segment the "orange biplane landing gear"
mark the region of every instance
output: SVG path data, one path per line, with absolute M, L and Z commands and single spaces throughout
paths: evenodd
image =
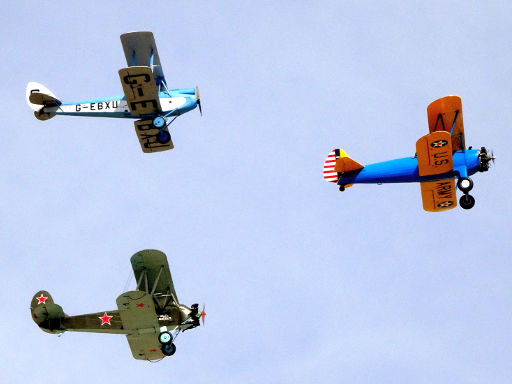
M 457 186 L 460 191 L 464 193 L 464 195 L 460 197 L 459 202 L 460 206 L 464 209 L 471 209 L 475 204 L 475 200 L 473 196 L 469 194 L 473 187 L 473 182 L 471 178 L 467 177 L 460 177 L 457 182 Z
M 457 187 L 465 194 L 469 193 L 472 190 L 473 186 L 473 182 L 471 178 L 467 177 L 461 177 L 463 178 L 459 178 L 457 183 Z
M 475 204 L 475 200 L 473 196 L 468 194 L 464 194 L 464 195 L 460 197 L 459 202 L 460 206 L 464 209 L 471 209 Z

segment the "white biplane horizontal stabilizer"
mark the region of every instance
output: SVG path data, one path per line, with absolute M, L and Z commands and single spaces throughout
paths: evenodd
M 26 100 L 28 105 L 34 112 L 35 117 L 40 120 L 47 120 L 56 115 L 54 112 L 48 112 L 44 111 L 44 107 L 55 107 L 60 105 L 61 103 L 51 91 L 43 85 L 36 82 L 28 82 L 26 90 Z

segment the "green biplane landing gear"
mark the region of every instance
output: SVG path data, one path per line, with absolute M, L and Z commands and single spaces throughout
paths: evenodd
M 162 344 L 161 349 L 162 353 L 166 356 L 171 356 L 176 352 L 176 348 L 175 344 L 172 343 L 173 339 L 173 337 L 171 333 L 167 331 L 161 331 L 158 337 L 159 342 Z
M 171 343 L 169 344 L 163 344 L 161 348 L 162 353 L 166 356 L 171 356 L 176 352 L 176 348 L 175 344 Z
M 173 339 L 172 335 L 171 333 L 167 331 L 164 331 L 159 334 L 158 339 L 161 344 L 167 344 L 172 343 Z
M 153 119 L 152 123 L 155 128 L 159 130 L 158 134 L 156 136 L 157 141 L 161 144 L 166 144 L 170 142 L 171 140 L 171 136 L 169 132 L 168 127 L 175 121 L 178 116 L 179 115 L 175 116 L 174 117 L 169 123 L 166 118 L 167 114 L 166 116 L 158 116 Z

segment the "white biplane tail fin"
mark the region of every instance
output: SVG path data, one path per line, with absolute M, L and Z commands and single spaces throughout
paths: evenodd
M 47 120 L 54 116 L 55 116 L 55 112 L 46 110 L 46 108 L 57 107 L 61 105 L 61 101 L 57 99 L 55 95 L 48 89 L 44 85 L 34 82 L 28 82 L 26 90 L 26 100 L 29 106 L 34 112 L 35 117 L 40 120 Z

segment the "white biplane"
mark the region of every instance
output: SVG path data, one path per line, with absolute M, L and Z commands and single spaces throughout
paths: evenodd
M 57 115 L 127 118 L 138 119 L 135 123 L 135 129 L 142 149 L 144 153 L 158 152 L 174 148 L 168 126 L 179 116 L 198 107 L 201 114 L 202 113 L 198 88 L 169 89 L 164 77 L 153 34 L 147 30 L 120 35 L 128 67 L 118 70 L 124 93 L 122 96 L 68 103 L 61 102 L 53 93 L 44 86 L 35 82 L 31 82 L 27 85 L 26 94 L 27 103 L 34 111 L 35 117 L 40 120 L 47 120 Z

